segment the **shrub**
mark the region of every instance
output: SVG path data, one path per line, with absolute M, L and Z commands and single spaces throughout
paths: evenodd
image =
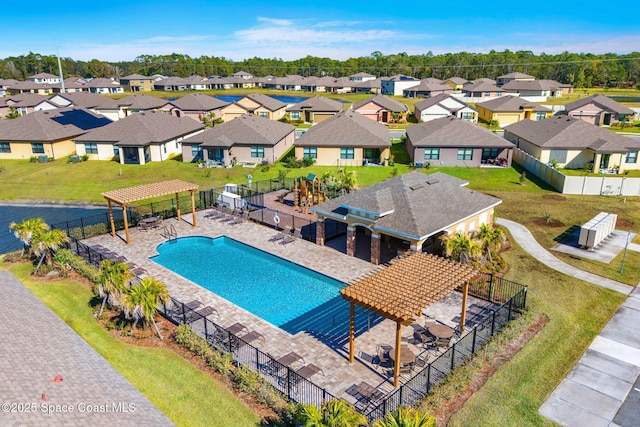
M 303 166 L 306 167 L 312 166 L 316 161 L 316 159 L 308 157 L 306 157 L 301 160 Z
M 107 224 L 103 223 L 93 224 L 95 225 L 84 226 L 84 236 L 82 232 L 82 228 L 78 227 L 70 229 L 68 231 L 69 236 L 77 239 L 81 239 L 103 234 L 105 234 L 109 232 Z
M 243 366 L 239 366 L 241 367 L 234 372 L 233 380 L 241 391 L 254 394 L 258 391 L 260 387 L 261 379 L 257 373 Z
M 270 170 L 270 166 L 269 165 L 265 165 L 263 166 L 262 166 L 260 170 L 262 171 L 260 172 L 268 172 Z
M 60 265 L 68 266 L 82 276 L 95 283 L 99 273 L 95 267 L 88 263 L 81 257 L 77 255 L 68 249 L 59 249 L 54 256 L 54 261 Z
M 224 354 L 218 351 L 212 350 L 210 354 L 205 358 L 206 363 L 220 373 L 224 375 L 228 374 L 230 372 L 233 365 L 233 359 L 230 353 Z

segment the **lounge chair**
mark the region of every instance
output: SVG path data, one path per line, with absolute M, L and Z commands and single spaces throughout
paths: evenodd
M 306 363 L 303 357 L 297 353 L 292 351 L 285 355 L 276 359 L 276 362 L 280 363 L 282 365 L 289 367 L 294 363 L 298 361 L 302 360 L 303 363 Z
M 293 243 L 300 235 L 300 230 L 298 229 L 294 229 L 293 231 L 293 235 L 286 235 L 280 242 L 280 244 L 285 245 L 291 243 Z
M 241 340 L 248 344 L 259 339 L 260 339 L 265 342 L 265 339 L 263 335 L 256 331 L 252 331 L 240 337 Z
M 299 238 L 300 239 L 302 238 L 301 234 L 301 230 L 300 228 L 296 228 L 293 233 L 293 237 L 297 239 Z
M 239 322 L 238 322 L 226 328 L 228 330 L 227 331 L 234 335 L 236 335 L 243 330 L 248 331 L 248 329 L 246 326 Z
M 214 219 L 218 219 L 225 216 L 218 210 L 212 210 L 212 211 L 204 215 L 205 218 Z
M 309 378 L 317 373 L 322 373 L 323 377 L 325 375 L 324 371 L 322 369 L 315 365 L 311 363 L 302 367 L 296 371 L 297 374 L 305 378 L 305 379 L 309 379 Z
M 271 242 L 276 242 L 285 238 L 286 236 L 287 235 L 283 232 L 278 232 L 277 234 L 268 239 Z
M 195 311 L 191 311 L 186 314 L 186 319 L 187 323 L 191 323 L 202 318 L 206 318 L 208 316 L 212 314 L 218 314 L 217 310 L 211 306 L 207 306 L 203 308 L 203 309 Z

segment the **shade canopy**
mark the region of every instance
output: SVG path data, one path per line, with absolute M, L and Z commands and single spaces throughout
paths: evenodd
M 194 192 L 198 190 L 198 185 L 180 180 L 165 181 L 114 190 L 102 193 L 103 197 L 110 201 L 120 205 L 126 205 L 138 201 L 173 194 L 184 192 Z
M 460 286 L 476 277 L 480 273 L 471 267 L 467 266 L 439 257 L 421 252 L 417 252 L 407 257 L 396 261 L 388 267 L 369 276 L 346 288 L 341 291 L 342 297 L 351 302 L 377 314 L 406 326 L 412 324 L 422 313 L 423 309 L 436 302 Z

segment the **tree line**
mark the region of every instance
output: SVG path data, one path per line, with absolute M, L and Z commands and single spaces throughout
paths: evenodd
M 252 58 L 237 62 L 223 57 L 206 56 L 194 57 L 175 53 L 168 55 L 141 55 L 130 61 L 109 62 L 96 59 L 82 61 L 69 58 L 60 58 L 64 77 L 76 76 L 94 78 L 102 77 L 117 78 L 132 74 L 174 76 L 186 77 L 190 75 L 213 76 L 229 76 L 238 71 L 245 71 L 257 77 L 272 76 L 281 77 L 287 75 L 344 77 L 360 72 L 366 72 L 378 77 L 402 74 L 420 79 L 431 77 L 442 79 L 460 77 L 469 80 L 485 77 L 492 78 L 516 71 L 532 75 L 539 79 L 550 79 L 570 84 L 577 88 L 586 87 L 640 87 L 640 52 L 625 54 L 608 53 L 604 54 L 577 53 L 543 54 L 537 55 L 530 51 L 491 51 L 487 53 L 458 52 L 435 55 L 431 52 L 418 55 L 409 55 L 405 52 L 387 55 L 377 51 L 367 56 L 339 60 L 310 56 L 290 61 L 274 58 Z M 57 56 L 32 53 L 0 59 L 0 78 L 24 80 L 29 76 L 42 72 L 58 75 Z

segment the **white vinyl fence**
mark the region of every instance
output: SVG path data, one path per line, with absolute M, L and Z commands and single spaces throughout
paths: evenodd
M 629 178 L 622 176 L 604 174 L 600 176 L 569 176 L 565 175 L 548 165 L 543 163 L 518 148 L 514 149 L 513 161 L 522 166 L 527 172 L 532 174 L 551 186 L 560 193 L 566 194 L 601 195 L 640 196 L 640 178 Z

